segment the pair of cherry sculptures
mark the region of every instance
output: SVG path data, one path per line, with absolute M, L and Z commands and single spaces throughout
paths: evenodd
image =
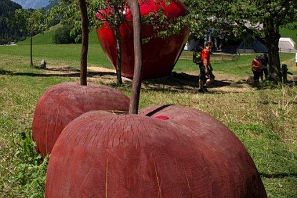
M 38 151 L 44 156 L 50 153 L 50 157 L 46 179 L 46 198 L 69 197 L 73 198 L 90 197 L 128 197 L 132 198 L 145 197 L 208 197 L 266 197 L 266 192 L 253 161 L 243 145 L 233 133 L 220 122 L 203 112 L 190 108 L 173 105 L 166 105 L 144 109 L 140 114 L 118 115 L 112 112 L 119 111 L 128 111 L 129 98 L 118 91 L 108 87 L 93 85 L 83 86 L 73 83 L 63 83 L 50 88 L 39 100 L 35 110 L 32 129 L 33 133 L 33 138 L 36 142 Z M 176 1 L 171 1 L 161 5 L 165 12 L 167 7 L 178 7 L 185 10 L 182 4 Z M 147 9 L 154 0 L 149 0 L 140 5 L 141 15 Z M 144 61 L 147 54 L 144 49 Z M 101 29 L 98 34 L 100 40 Z M 106 23 L 102 28 L 106 28 Z M 159 50 L 157 45 L 155 50 Z

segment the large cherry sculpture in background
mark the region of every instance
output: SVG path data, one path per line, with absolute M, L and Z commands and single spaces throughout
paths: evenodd
M 188 37 L 189 33 L 188 29 L 185 28 L 177 34 L 172 35 L 166 38 L 155 37 L 142 45 L 143 53 L 143 79 L 160 77 L 164 76 L 168 76 L 171 72 L 179 56 Z M 126 22 L 121 25 L 120 28 L 122 51 L 122 75 L 129 78 L 133 78 L 134 64 L 133 35 L 132 18 L 130 9 L 126 9 Z M 182 3 L 178 0 L 156 0 L 139 0 L 140 12 L 142 16 L 146 16 L 151 13 L 163 10 L 163 13 L 169 21 L 172 21 L 178 17 L 186 14 L 186 9 Z M 115 67 L 116 63 L 116 42 L 111 27 L 106 21 L 101 27 L 97 29 L 97 33 L 99 41 L 104 51 Z M 142 25 L 142 37 L 147 38 L 152 37 L 154 34 L 152 25 Z M 98 19 L 104 20 L 100 14 L 96 14 Z M 110 10 L 100 10 L 98 11 L 108 13 Z
M 36 143 L 37 151 L 44 156 L 50 153 L 55 142 L 66 125 L 74 119 L 84 113 L 93 110 L 128 111 L 129 105 L 129 98 L 116 90 L 105 86 L 98 86 L 90 83 L 88 86 L 82 86 L 77 83 L 62 83 L 49 88 L 42 96 L 37 103 L 34 114 L 32 128 L 32 134 L 33 138 Z

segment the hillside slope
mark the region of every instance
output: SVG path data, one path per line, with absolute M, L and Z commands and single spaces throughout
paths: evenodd
M 50 44 L 54 44 L 53 38 L 55 33 L 55 30 L 59 27 L 61 26 L 57 25 L 50 28 L 50 29 L 44 32 L 34 36 L 33 39 L 33 44 L 35 45 Z M 92 44 L 98 44 L 98 40 L 97 38 L 96 31 L 94 30 L 90 32 L 89 39 L 89 43 Z M 31 44 L 30 43 L 30 38 L 27 38 L 26 40 L 18 42 L 18 44 L 23 45 Z

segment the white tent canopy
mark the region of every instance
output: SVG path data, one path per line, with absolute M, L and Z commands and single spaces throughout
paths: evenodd
M 294 52 L 296 51 L 295 47 L 296 45 L 294 41 L 290 38 L 281 37 L 279 40 L 279 51 L 284 52 Z

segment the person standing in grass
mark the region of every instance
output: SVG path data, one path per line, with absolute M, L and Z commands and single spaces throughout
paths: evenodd
M 200 60 L 201 60 L 199 66 L 200 71 L 199 78 L 199 89 L 198 91 L 203 93 L 208 91 L 206 87 L 206 83 L 207 79 L 209 79 L 209 83 L 211 83 L 214 81 L 215 77 L 212 72 L 213 69 L 212 68 L 210 62 L 210 55 L 213 45 L 211 41 L 210 41 L 206 43 L 205 48 L 201 51 Z
M 252 62 L 251 67 L 253 74 L 254 75 L 253 78 L 255 84 L 259 84 L 259 80 L 263 73 L 263 65 L 261 61 L 261 57 L 259 56 L 258 56 L 254 58 Z

